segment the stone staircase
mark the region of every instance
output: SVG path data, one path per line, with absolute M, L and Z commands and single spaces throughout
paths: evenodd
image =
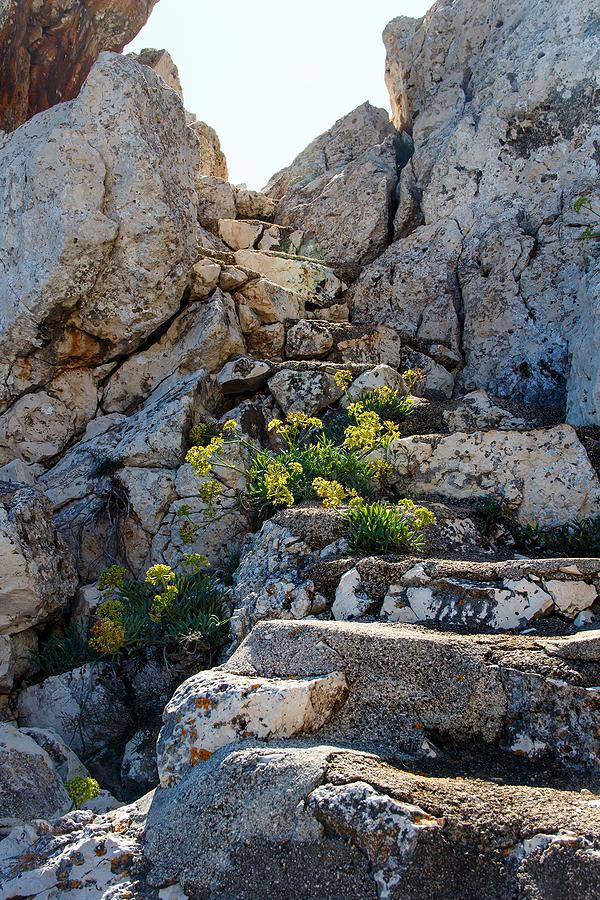
M 295 896 L 308 898 L 549 897 L 595 896 L 600 887 L 600 637 L 585 627 L 596 619 L 600 581 L 599 558 L 525 558 L 482 529 L 475 502 L 487 492 L 510 504 L 523 525 L 533 517 L 548 525 L 598 512 L 598 478 L 573 428 L 540 421 L 494 403 L 482 391 L 463 400 L 444 400 L 439 381 L 417 403 L 414 419 L 391 451 L 399 485 L 428 498 L 437 516 L 423 557 L 357 557 L 350 554 L 339 515 L 310 504 L 279 512 L 248 539 L 234 578 L 233 652 L 218 668 L 197 674 L 179 688 L 165 710 L 157 753 L 162 787 L 149 811 L 145 852 L 151 864 L 149 883 L 158 886 L 176 880 L 189 896 L 288 897 L 292 882 Z M 330 376 L 343 365 L 369 381 L 378 365 L 389 380 L 417 350 L 403 347 L 399 335 L 322 317 L 302 315 L 286 323 L 282 358 L 238 360 L 219 379 L 231 412 L 248 403 L 318 414 L 341 402 Z M 290 289 L 290 273 L 305 265 L 314 285 L 314 262 L 246 249 L 235 252 L 235 262 Z M 299 289 L 306 307 L 322 313 L 322 296 Z M 191 836 L 189 806 L 203 810 Z M 344 308 L 337 285 L 327 299 Z
M 227 298 L 230 333 L 237 335 L 227 362 L 217 357 L 200 384 L 187 375 L 194 398 L 179 426 L 182 434 L 199 414 L 214 424 L 233 417 L 250 440 L 268 446 L 268 420 L 293 410 L 329 416 L 348 402 L 332 376 L 343 367 L 355 376 L 349 397 L 377 384 L 397 385 L 404 368 L 422 366 L 427 376 L 423 393 L 390 450 L 396 488 L 426 501 L 437 517 L 422 556 L 359 556 L 351 553 L 340 516 L 313 503 L 279 512 L 247 537 L 233 579 L 232 641 L 218 667 L 196 674 L 179 687 L 166 707 L 156 753 L 161 784 L 152 798 L 98 818 L 78 812 L 62 826 L 34 827 L 13 838 L 12 859 L 46 859 L 45 867 L 7 875 L 6 897 L 51 895 L 63 883 L 94 884 L 148 898 L 290 898 L 332 898 L 591 898 L 600 892 L 600 640 L 592 626 L 599 608 L 600 560 L 596 558 L 524 558 L 500 534 L 483 529 L 476 502 L 489 493 L 510 506 L 521 525 L 533 519 L 549 525 L 599 512 L 600 482 L 574 429 L 495 401 L 482 392 L 450 400 L 458 362 L 447 347 L 406 343 L 395 328 L 352 324 L 342 279 L 321 262 L 274 249 L 275 225 L 252 217 L 219 221 L 218 232 L 230 249 L 203 248 L 188 288 L 187 310 L 207 309 Z M 249 523 L 233 506 L 239 482 L 224 470 L 226 525 L 204 530 L 192 550 L 217 554 L 242 537 Z M 187 466 L 178 463 L 169 513 L 151 539 L 154 562 L 176 553 L 174 508 L 198 490 Z M 105 398 L 116 406 L 117 387 L 132 380 L 117 374 L 105 384 Z M 163 339 L 145 353 L 170 359 Z M 56 468 L 64 479 L 74 466 L 67 458 Z M 58 473 L 51 470 L 46 477 L 50 496 Z

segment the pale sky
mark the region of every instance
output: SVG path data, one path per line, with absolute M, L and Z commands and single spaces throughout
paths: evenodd
M 422 16 L 430 4 L 429 0 L 301 0 L 297 3 L 268 0 L 159 0 L 147 24 L 127 50 L 149 47 L 168 49 L 179 70 L 187 109 L 216 129 L 227 157 L 231 181 L 260 189 L 277 170 L 287 165 L 312 139 L 330 127 L 336 120 L 367 100 L 377 106 L 390 108 L 384 81 L 384 50 L 380 34 L 389 20 L 399 15 Z

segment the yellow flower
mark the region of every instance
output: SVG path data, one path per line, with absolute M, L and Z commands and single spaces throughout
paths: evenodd
M 235 420 L 231 419 L 226 421 L 223 425 L 223 432 L 232 432 L 238 428 L 238 424 Z
M 216 516 L 216 503 L 223 493 L 223 485 L 215 479 L 209 479 L 201 484 L 198 492 L 201 499 L 206 503 L 207 507 L 205 514 L 205 518 L 212 521 Z
M 73 808 L 79 808 L 86 802 L 97 797 L 101 791 L 99 783 L 96 779 L 89 777 L 76 777 L 65 782 L 65 788 L 73 804 Z
M 212 466 L 211 459 L 222 447 L 224 443 L 224 438 L 220 435 L 212 438 L 210 442 L 204 447 L 196 446 L 191 448 L 186 455 L 186 460 L 192 467 L 198 476 L 203 477 L 210 475 Z
M 112 588 L 121 588 L 127 575 L 127 571 L 124 567 L 117 565 L 112 565 L 101 573 L 98 584 L 99 589 L 103 591 Z
M 315 492 L 322 501 L 324 508 L 337 508 L 342 505 L 346 497 L 346 490 L 338 481 L 331 481 L 321 478 L 315 478 L 312 483 Z
M 115 654 L 123 647 L 125 640 L 125 631 L 122 625 L 107 618 L 100 618 L 91 626 L 90 633 L 89 647 L 93 650 L 101 654 Z
M 152 599 L 150 608 L 148 615 L 152 622 L 157 623 L 160 621 L 165 611 L 169 609 L 177 599 L 178 595 L 178 590 L 176 585 L 171 583 L 166 583 L 163 591 L 156 594 Z
M 294 473 L 298 474 L 297 469 L 298 464 L 293 464 L 287 469 L 280 461 L 274 460 L 266 469 L 264 475 L 265 492 L 267 499 L 271 501 L 274 506 L 292 506 L 294 502 L 294 497 L 289 487 L 290 476 Z
M 164 564 L 156 564 L 147 570 L 145 579 L 147 584 L 156 587 L 160 585 L 164 585 L 173 583 L 175 579 L 175 573 L 171 567 L 171 566 Z
M 340 389 L 345 390 L 349 387 L 353 380 L 353 376 L 351 370 L 337 370 L 333 376 L 335 383 Z
M 424 380 L 426 376 L 426 372 L 421 368 L 414 369 L 416 370 L 408 369 L 401 376 L 408 386 L 410 392 L 415 386 L 415 385 Z
M 120 601 L 116 599 L 106 599 L 98 608 L 97 613 L 99 617 L 115 622 L 113 623 L 121 624 L 123 615 L 125 611 L 125 605 Z
M 397 506 L 401 511 L 412 519 L 417 528 L 421 528 L 426 526 L 435 524 L 436 520 L 436 516 L 432 511 L 425 507 L 417 506 L 414 501 L 405 498 L 398 501 Z
M 195 553 L 184 554 L 183 559 L 187 567 L 195 574 L 199 574 L 203 569 L 209 568 L 210 564 L 209 560 L 207 556 Z
M 298 442 L 299 438 L 311 429 L 322 430 L 324 425 L 318 417 L 311 417 L 300 411 L 288 413 L 285 422 L 279 419 L 275 419 L 270 422 L 268 426 L 269 431 L 274 431 L 287 442 L 290 447 Z

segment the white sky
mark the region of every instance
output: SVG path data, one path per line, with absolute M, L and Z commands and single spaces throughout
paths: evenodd
M 339 118 L 367 100 L 377 106 L 390 107 L 384 81 L 384 50 L 380 34 L 389 20 L 399 15 L 422 16 L 430 4 L 429 0 L 300 0 L 296 3 L 274 0 L 160 0 L 147 24 L 127 50 L 151 47 L 168 50 L 179 69 L 187 109 L 216 129 L 228 160 L 230 181 L 260 189 L 277 170 L 287 165 L 312 139 L 330 127 Z

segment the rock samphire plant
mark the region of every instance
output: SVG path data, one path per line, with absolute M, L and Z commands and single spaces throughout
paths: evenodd
M 217 517 L 217 502 L 223 491 L 222 483 L 215 477 L 215 468 L 232 468 L 243 476 L 246 486 L 239 499 L 242 504 L 265 511 L 291 507 L 302 501 L 320 499 L 325 507 L 337 510 L 348 524 L 348 537 L 352 548 L 358 552 L 420 551 L 424 548 L 423 528 L 435 522 L 433 512 L 406 499 L 390 502 L 384 498 L 390 467 L 386 459 L 387 450 L 394 439 L 401 436 L 397 422 L 411 413 L 413 400 L 388 387 L 380 387 L 363 393 L 358 401 L 348 404 L 341 429 L 327 428 L 322 419 L 299 412 L 290 412 L 284 420 L 273 418 L 267 429 L 276 436 L 276 449 L 259 449 L 237 433 L 237 423 L 232 420 L 225 422 L 221 432 L 201 441 L 188 451 L 187 461 L 201 480 L 199 493 L 206 504 L 206 517 L 208 521 Z M 231 461 L 233 456 L 228 450 L 233 444 L 243 448 L 249 462 L 242 468 Z M 334 375 L 338 385 L 347 390 L 352 378 L 350 371 L 342 370 Z M 405 381 L 412 387 L 422 376 L 420 372 L 404 372 Z M 192 440 L 206 436 L 206 430 L 198 425 L 191 433 Z

